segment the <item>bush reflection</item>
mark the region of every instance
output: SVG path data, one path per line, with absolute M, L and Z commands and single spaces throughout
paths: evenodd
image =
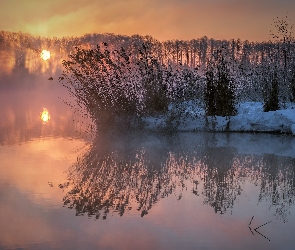
M 290 206 L 294 205 L 295 187 L 295 159 L 290 157 L 283 157 L 270 154 L 257 155 L 251 154 L 238 154 L 236 148 L 223 146 L 192 146 L 187 147 L 178 142 L 179 137 L 163 136 L 160 140 L 131 138 L 120 139 L 113 137 L 97 139 L 91 146 L 88 152 L 79 158 L 75 164 L 68 170 L 69 183 L 67 183 L 69 190 L 64 198 L 64 204 L 68 207 L 76 210 L 76 215 L 86 214 L 100 218 L 106 219 L 109 212 L 116 212 L 121 216 L 128 210 L 136 208 L 141 216 L 148 214 L 148 212 L 159 200 L 172 194 L 181 199 L 183 192 L 189 191 L 203 198 L 203 203 L 213 208 L 215 213 L 225 213 L 233 208 L 238 197 L 243 194 L 244 187 L 248 183 L 260 187 L 258 202 L 267 201 L 270 206 L 274 206 L 276 210 L 275 216 L 286 221 Z

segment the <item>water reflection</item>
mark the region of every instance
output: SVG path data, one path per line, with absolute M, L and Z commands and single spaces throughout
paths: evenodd
M 6 146 L 0 146 L 0 157 L 1 161 L 0 168 L 1 173 L 0 180 L 0 229 L 1 233 L 0 238 L 0 249 L 67 249 L 66 246 L 62 247 L 55 244 L 63 241 L 57 239 L 64 239 L 65 235 L 62 234 L 63 226 L 58 223 L 65 219 L 66 215 L 58 212 L 61 206 L 60 201 L 63 195 L 58 188 L 53 188 L 61 181 L 66 180 L 64 172 L 76 158 L 78 149 L 82 150 L 85 145 L 85 141 L 76 139 L 54 138 L 43 138 L 29 141 L 25 143 Z
M 33 88 L 27 88 L 25 87 L 13 89 L 8 89 L 0 92 L 0 112 L 1 116 L 0 123 L 0 144 L 11 144 L 20 143 L 43 137 L 74 137 L 72 138 L 82 137 L 86 138 L 91 137 L 91 124 L 89 120 L 83 117 L 72 108 L 63 102 L 68 98 L 60 86 L 44 85 L 40 80 L 39 85 Z
M 44 124 L 48 123 L 50 119 L 50 115 L 48 110 L 45 108 L 44 108 L 40 115 L 40 119 L 42 120 L 43 124 Z
M 96 218 L 106 219 L 109 213 L 118 213 L 121 217 L 127 210 L 136 209 L 142 217 L 157 203 L 162 199 L 171 195 L 175 195 L 177 199 L 181 199 L 183 192 L 188 190 L 197 196 L 201 196 L 205 205 L 212 207 L 214 212 L 222 214 L 234 208 L 239 196 L 243 195 L 244 190 L 249 184 L 260 188 L 259 197 L 251 197 L 259 202 L 266 201 L 270 206 L 275 208 L 274 216 L 286 222 L 290 206 L 294 205 L 295 189 L 295 158 L 264 153 L 259 155 L 255 154 L 238 153 L 238 149 L 229 145 L 213 146 L 216 136 L 210 138 L 210 134 L 189 134 L 189 145 L 180 142 L 188 139 L 186 134 L 180 134 L 174 137 L 168 136 L 157 137 L 153 135 L 137 136 L 129 136 L 122 138 L 110 137 L 97 139 L 86 154 L 80 157 L 74 165 L 68 170 L 69 183 L 60 187 L 69 189 L 64 198 L 64 204 L 71 208 L 76 210 L 76 215 L 87 214 Z

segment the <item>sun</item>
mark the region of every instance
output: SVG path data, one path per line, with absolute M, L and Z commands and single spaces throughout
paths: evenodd
M 40 52 L 40 57 L 45 61 L 49 59 L 50 57 L 50 52 L 47 50 L 42 50 L 41 54 Z
M 40 119 L 42 120 L 44 124 L 48 122 L 49 122 L 50 118 L 50 116 L 48 110 L 45 108 L 44 108 L 40 115 Z

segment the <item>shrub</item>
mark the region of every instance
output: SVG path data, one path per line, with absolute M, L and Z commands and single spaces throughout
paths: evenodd
M 167 84 L 168 78 L 167 70 L 153 55 L 151 46 L 147 43 L 142 45 L 139 49 L 139 57 L 132 60 L 130 55 L 123 49 L 110 51 L 107 44 L 104 42 L 104 49 L 97 45 L 96 49 L 82 49 L 77 47 L 75 53 L 70 55 L 70 60 L 62 62 L 65 70 L 61 79 L 64 79 L 63 84 L 76 99 L 78 103 L 81 107 L 85 107 L 97 127 L 108 129 L 112 128 L 119 129 L 127 129 L 131 126 L 135 119 L 139 118 L 143 115 L 153 115 L 160 112 L 167 112 L 169 101 L 167 95 Z
M 121 127 L 128 127 L 133 116 L 139 114 L 142 108 L 142 98 L 140 94 L 140 82 L 135 80 L 130 60 L 124 49 L 119 50 L 109 51 L 106 43 L 104 50 L 99 46 L 94 49 L 85 50 L 77 47 L 75 53 L 70 55 L 70 60 L 62 62 L 65 69 L 62 79 L 66 78 L 66 83 L 63 83 L 69 90 L 72 95 L 76 98 L 79 105 L 84 106 L 97 126 L 109 128 L 119 122 Z

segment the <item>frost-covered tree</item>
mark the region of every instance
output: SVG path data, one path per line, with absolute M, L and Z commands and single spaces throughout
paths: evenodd
M 282 101 L 286 103 L 287 99 L 294 100 L 295 96 L 293 94 L 293 89 L 294 87 L 292 82 L 293 76 L 293 69 L 295 66 L 295 61 L 294 57 L 295 49 L 295 44 L 293 34 L 293 24 L 290 23 L 290 19 L 286 16 L 287 17 L 281 19 L 277 17 L 273 24 L 275 30 L 271 34 L 272 38 L 275 43 L 275 58 L 276 66 L 278 73 L 278 78 L 281 94 Z
M 153 48 L 151 43 L 144 43 L 139 51 L 140 55 L 139 59 L 136 63 L 140 76 L 140 80 L 143 88 L 145 92 L 145 114 L 154 114 L 159 112 L 163 112 L 167 111 L 169 103 L 167 97 L 167 85 L 165 71 L 166 70 L 165 66 L 161 64 L 159 60 L 153 54 Z
M 209 116 L 231 116 L 236 114 L 236 106 L 235 108 L 236 101 L 234 80 L 232 76 L 231 76 L 229 59 L 226 58 L 226 54 L 224 50 L 217 50 L 212 56 L 211 60 L 209 60 L 206 72 L 206 84 L 204 97 L 205 101 L 206 113 Z

